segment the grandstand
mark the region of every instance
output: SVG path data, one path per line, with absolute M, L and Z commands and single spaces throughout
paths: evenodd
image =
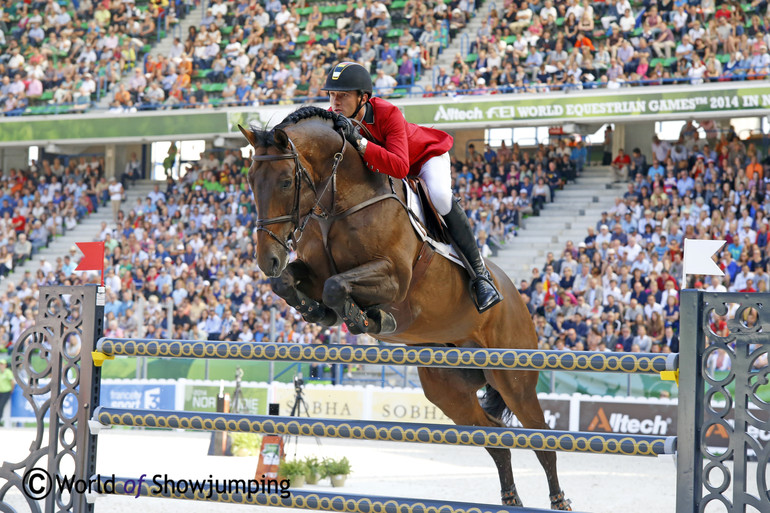
M 0 21 L 0 106 L 5 116 L 57 114 L 92 110 L 147 110 L 302 103 L 321 98 L 320 83 L 331 63 L 345 59 L 365 62 L 376 79 L 378 70 L 395 82 L 381 86 L 390 97 L 538 92 L 755 80 L 764 80 L 770 71 L 768 3 L 761 0 L 742 4 L 734 1 L 715 6 L 713 2 L 590 2 L 586 0 L 490 3 L 480 8 L 465 0 L 368 2 L 292 2 L 281 8 L 278 2 L 219 1 L 204 3 L 133 0 L 104 3 L 57 1 L 5 4 Z
M 671 351 L 678 326 L 682 239 L 689 236 L 728 240 L 719 261 L 728 274 L 722 279 L 695 277 L 689 285 L 710 290 L 767 291 L 770 281 L 767 254 L 770 108 L 770 19 L 767 2 L 605 2 L 540 0 L 476 4 L 468 1 L 302 2 L 215 0 L 210 3 L 129 0 L 93 4 L 87 1 L 52 0 L 27 3 L 0 2 L 0 109 L 0 210 L 0 352 L 10 347 L 35 316 L 38 287 L 47 284 L 89 282 L 96 277 L 72 271 L 79 253 L 68 251 L 75 240 L 107 240 L 108 336 L 172 336 L 176 338 L 251 340 L 267 336 L 271 308 L 277 308 L 280 340 L 321 344 L 332 335 L 305 322 L 276 297 L 253 262 L 254 214 L 243 172 L 249 163 L 237 125 L 254 122 L 270 126 L 302 103 L 327 104 L 319 89 L 331 63 L 348 58 L 368 66 L 381 94 L 398 104 L 409 121 L 448 130 L 454 137 L 453 186 L 468 212 L 484 255 L 497 261 L 515 280 L 530 307 L 544 348 Z M 128 194 L 112 218 L 111 178 L 121 181 Z M 373 343 L 372 339 L 343 334 L 345 343 Z

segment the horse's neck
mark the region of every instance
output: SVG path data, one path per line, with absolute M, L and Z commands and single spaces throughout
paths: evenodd
M 334 211 L 340 212 L 353 207 L 373 197 L 391 192 L 388 175 L 375 173 L 367 169 L 360 155 L 350 144 L 346 144 L 344 155 L 337 171 L 336 184 L 329 185 L 334 188 Z

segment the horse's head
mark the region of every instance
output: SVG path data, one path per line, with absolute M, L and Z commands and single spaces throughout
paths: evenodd
M 261 270 L 270 277 L 279 276 L 288 263 L 289 254 L 301 236 L 309 215 L 323 197 L 323 191 L 319 190 L 319 185 L 329 176 L 330 166 L 321 163 L 331 163 L 343 144 L 341 136 L 333 130 L 337 115 L 314 107 L 303 107 L 288 117 L 271 131 L 239 128 L 255 151 L 248 178 L 257 210 L 257 262 Z M 317 117 L 319 121 L 305 128 L 297 122 Z

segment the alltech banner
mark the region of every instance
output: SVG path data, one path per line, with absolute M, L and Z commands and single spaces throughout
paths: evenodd
M 677 405 L 655 404 L 641 404 L 637 403 L 604 401 L 598 402 L 580 401 L 579 430 L 590 432 L 628 434 L 669 436 L 676 435 Z
M 672 436 L 677 435 L 677 404 L 643 404 L 627 402 L 600 401 L 602 402 L 580 401 L 579 430 L 591 432 L 628 434 Z M 706 429 L 705 438 L 708 446 L 718 448 L 726 448 L 729 444 L 730 432 L 727 427 L 722 424 L 713 424 Z M 752 436 L 764 443 L 770 442 L 770 432 L 760 430 L 749 425 L 748 431 Z M 753 414 L 759 419 L 765 421 L 768 417 L 768 413 L 758 409 L 752 409 Z M 725 420 L 731 430 L 734 424 L 734 410 L 730 410 Z
M 474 123 L 498 124 L 551 120 L 574 121 L 611 118 L 620 122 L 624 118 L 673 114 L 685 116 L 701 113 L 731 112 L 736 113 L 754 111 L 759 115 L 767 115 L 762 109 L 770 109 L 770 86 L 762 85 L 756 87 L 744 85 L 712 89 L 701 89 L 689 86 L 681 86 L 651 93 L 647 87 L 627 88 L 611 91 L 569 94 L 558 93 L 490 96 L 491 100 L 485 100 L 472 96 L 457 97 L 455 101 L 447 101 L 435 103 L 405 104 L 401 106 L 407 120 L 417 124 L 447 126 Z
M 730 431 L 722 424 L 713 424 L 706 429 L 705 437 L 707 445 L 711 447 L 728 447 L 730 435 Z M 749 425 L 747 429 L 748 434 L 766 445 L 770 440 L 770 432 L 759 429 L 753 426 Z M 763 422 L 767 422 L 768 416 L 768 412 L 758 409 L 752 409 L 751 411 L 755 417 Z M 734 410 L 731 410 L 727 416 L 726 421 L 730 428 L 734 428 Z
M 570 401 L 563 399 L 545 399 L 541 398 L 540 403 L 544 414 L 545 420 L 550 429 L 561 430 L 570 430 Z M 513 427 L 523 427 L 515 416 L 510 424 Z

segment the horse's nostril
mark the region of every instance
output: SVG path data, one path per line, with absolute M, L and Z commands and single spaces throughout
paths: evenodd
M 271 259 L 271 268 L 273 272 L 272 274 L 274 275 L 276 274 L 279 267 L 279 260 L 276 256 Z

